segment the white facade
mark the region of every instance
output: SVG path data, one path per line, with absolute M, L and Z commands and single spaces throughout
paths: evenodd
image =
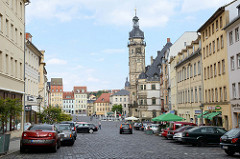
M 75 98 L 75 113 L 78 114 L 87 115 L 87 98 L 88 100 L 87 96 L 87 92 L 82 92 L 84 93 L 76 93 L 74 94 Z
M 63 99 L 63 111 L 66 113 L 71 114 L 75 114 L 75 109 L 74 111 L 75 105 L 75 100 L 73 99 Z
M 128 117 L 129 113 L 129 108 L 128 106 L 130 102 L 129 101 L 129 95 L 112 95 L 110 98 L 110 111 L 112 110 L 112 106 L 115 105 L 122 105 L 123 113 L 124 116 L 127 117 Z
M 240 126 L 240 75 L 240 43 L 239 39 L 240 35 L 239 30 L 240 32 L 240 20 L 239 16 L 236 20 L 237 15 L 234 20 L 230 21 L 230 25 L 228 25 L 226 29 L 227 35 L 228 56 L 228 63 L 229 77 L 230 99 L 232 115 L 232 127 Z M 236 9 L 236 5 L 235 4 L 233 8 L 231 7 L 234 11 L 238 11 L 238 9 Z

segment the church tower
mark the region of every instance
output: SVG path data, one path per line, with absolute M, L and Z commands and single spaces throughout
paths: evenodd
M 129 72 L 130 92 L 130 100 L 132 105 L 135 106 L 137 101 L 136 96 L 137 87 L 136 84 L 137 79 L 142 72 L 145 72 L 145 48 L 146 44 L 144 40 L 144 32 L 140 30 L 139 25 L 139 18 L 135 15 L 132 20 L 133 22 L 133 28 L 131 32 L 129 34 L 129 41 L 128 45 L 129 51 Z

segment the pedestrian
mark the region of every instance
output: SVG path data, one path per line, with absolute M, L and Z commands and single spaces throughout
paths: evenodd
M 99 120 L 98 126 L 99 124 L 99 128 L 101 131 L 101 122 Z

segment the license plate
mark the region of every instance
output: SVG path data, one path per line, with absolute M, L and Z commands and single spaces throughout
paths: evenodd
M 222 149 L 228 149 L 228 146 L 222 146 Z
M 31 143 L 44 143 L 44 140 L 31 140 Z

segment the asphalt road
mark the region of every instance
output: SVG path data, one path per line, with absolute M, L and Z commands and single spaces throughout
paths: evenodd
M 4 157 L 5 158 L 14 159 L 12 158 L 23 159 L 48 159 L 46 158 L 55 159 L 59 159 L 92 158 L 132 158 L 130 159 L 141 158 L 145 159 L 152 158 L 164 158 L 179 159 L 183 158 L 194 159 L 205 159 L 233 158 L 240 158 L 240 155 L 238 154 L 233 157 L 228 156 L 218 146 L 198 147 L 193 147 L 189 145 L 184 145 L 176 143 L 172 141 L 167 140 L 155 135 L 148 135 L 141 131 L 133 131 L 133 134 L 119 134 L 119 127 L 122 122 L 116 122 L 102 121 L 102 129 L 95 133 L 91 134 L 78 134 L 77 140 L 73 146 L 61 146 L 57 153 L 50 152 L 46 149 L 41 149 L 32 151 L 22 154 L 21 155 L 19 151 Z M 81 121 L 89 121 L 89 117 L 79 117 L 78 120 Z M 98 123 L 98 120 L 94 119 L 91 123 Z

